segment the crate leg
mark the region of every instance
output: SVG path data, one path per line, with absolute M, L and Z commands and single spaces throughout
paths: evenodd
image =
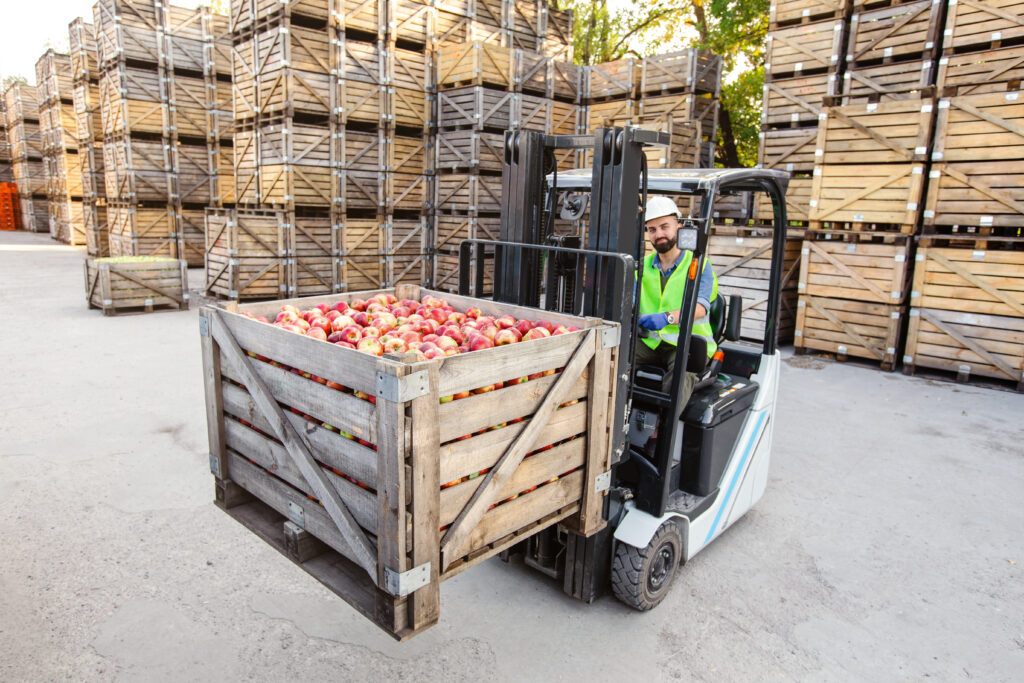
M 916 367 L 913 363 L 909 364 L 905 363 L 902 369 L 903 374 L 907 376 L 914 376 L 915 374 Z
M 283 526 L 286 546 L 289 554 L 294 561 L 301 563 L 318 556 L 328 549 L 326 545 L 314 536 L 291 521 L 284 521 Z
M 956 380 L 958 383 L 965 384 L 969 382 L 970 376 L 970 367 L 966 365 L 962 365 L 958 367 Z
M 215 500 L 218 505 L 225 509 L 229 509 L 252 500 L 252 495 L 233 481 L 222 479 L 215 479 Z
M 803 346 L 796 345 L 794 348 L 794 355 L 802 356 L 807 354 L 807 348 Z

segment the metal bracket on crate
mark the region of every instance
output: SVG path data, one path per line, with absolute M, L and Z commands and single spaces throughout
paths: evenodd
M 619 346 L 621 329 L 618 325 L 605 326 L 601 331 L 601 349 Z
M 209 323 L 208 319 L 204 316 L 199 316 L 199 325 L 200 335 L 207 338 L 210 334 L 209 327 Z
M 427 562 L 412 569 L 400 573 L 385 567 L 384 570 L 385 584 L 382 588 L 392 595 L 400 597 L 408 595 L 420 588 L 429 584 L 431 563 Z
M 288 504 L 288 510 L 287 515 L 290 521 L 299 527 L 305 529 L 304 518 L 304 511 L 301 506 L 293 502 L 289 501 Z
M 408 401 L 429 393 L 429 374 L 426 370 L 412 373 L 402 377 L 386 374 L 382 372 L 377 373 L 377 385 L 376 394 L 378 398 L 397 403 Z
M 595 477 L 595 493 L 600 493 L 609 489 L 611 482 L 611 471 L 609 470 L 600 474 Z
M 213 453 L 209 453 L 209 461 L 211 473 L 218 474 L 220 469 L 220 464 L 219 457 Z

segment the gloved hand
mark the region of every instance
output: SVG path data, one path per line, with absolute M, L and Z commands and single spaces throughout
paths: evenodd
M 661 312 L 651 314 L 641 315 L 638 322 L 641 327 L 649 330 L 656 331 L 660 330 L 668 324 L 668 319 L 666 313 Z

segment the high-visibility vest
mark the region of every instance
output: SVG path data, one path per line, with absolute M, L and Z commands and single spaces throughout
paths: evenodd
M 687 274 L 693 255 L 691 251 L 686 251 L 681 261 L 669 277 L 664 292 L 661 288 L 661 272 L 653 263 L 656 253 L 649 254 L 644 258 L 639 311 L 641 315 L 672 311 L 680 308 L 687 281 Z M 649 337 L 642 337 L 642 341 L 653 350 L 663 341 L 674 346 L 678 345 L 679 331 L 679 324 L 667 325 Z M 717 349 L 709 316 L 694 320 L 691 333 L 703 337 L 707 343 L 707 353 L 710 358 Z M 712 272 L 714 280 L 710 301 L 714 301 L 718 292 L 717 276 Z M 709 268 L 709 259 L 705 258 L 703 268 Z

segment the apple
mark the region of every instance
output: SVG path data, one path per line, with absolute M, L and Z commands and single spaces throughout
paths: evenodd
M 394 329 L 394 324 L 386 319 L 378 317 L 379 318 L 374 318 L 369 326 L 380 330 L 383 335 Z
M 517 320 L 511 315 L 506 314 L 501 316 L 495 320 L 495 325 L 500 329 L 512 328 L 517 324 Z
M 457 351 L 459 345 L 458 342 L 450 337 L 444 336 L 438 338 L 436 342 L 437 346 L 443 350 L 448 350 L 446 349 L 452 348 Z
M 423 352 L 424 356 L 429 360 L 438 359 L 446 357 L 446 355 L 444 351 L 437 347 L 432 347 Z
M 522 319 L 516 322 L 515 328 L 521 335 L 525 335 L 533 326 L 533 324 L 530 320 Z
M 563 325 L 559 324 L 554 329 L 551 334 L 554 335 L 566 334 L 570 331 Z
M 337 341 L 339 342 L 334 342 L 335 344 L 336 345 L 351 349 L 355 349 L 355 345 L 347 341 Z
M 362 328 L 354 324 L 347 326 L 340 331 L 342 338 L 341 340 L 353 344 L 357 343 L 362 337 Z
M 353 300 L 349 303 L 349 307 L 357 311 L 365 311 L 367 305 L 366 301 L 357 298 Z
M 446 305 L 446 302 L 431 295 L 425 295 L 421 300 L 422 304 L 428 308 L 440 308 Z
M 457 346 L 453 347 L 444 347 L 444 355 L 449 356 L 460 355 L 460 349 Z
M 411 314 L 411 310 L 404 306 L 396 306 L 391 309 L 391 314 L 398 318 L 403 317 L 407 317 Z
M 469 391 L 464 391 L 462 392 L 458 392 L 453 395 L 455 400 L 459 400 L 462 399 L 467 398 L 471 395 Z
M 305 336 L 309 337 L 323 341 L 327 341 L 327 334 L 322 327 L 317 326 L 313 326 L 306 331 Z
M 349 307 L 348 302 L 340 301 L 335 304 L 332 309 L 339 312 L 344 313 Z
M 386 353 L 404 353 L 407 349 L 405 342 L 398 338 L 392 337 L 384 342 L 384 349 Z
M 362 338 L 378 338 L 382 335 L 382 331 L 378 328 L 371 326 L 362 329 Z
M 472 390 L 472 393 L 477 395 L 490 392 L 495 390 L 496 386 L 493 384 L 477 388 Z
M 355 321 L 349 315 L 339 314 L 338 317 L 331 321 L 332 330 L 339 331 L 347 327 L 356 325 Z
M 543 327 L 538 326 L 532 329 L 523 337 L 523 341 L 545 338 L 550 336 L 550 331 Z
M 421 336 L 417 333 L 413 331 L 406 331 L 398 333 L 398 338 L 399 338 L 408 345 L 411 342 L 418 342 L 422 341 Z
M 328 380 L 326 383 L 327 387 L 340 391 L 345 391 L 346 387 L 336 382 Z
M 445 322 L 447 319 L 448 315 L 443 309 L 439 308 L 430 308 L 427 313 L 426 317 L 431 320 L 435 321 L 439 324 Z
M 482 314 L 481 310 L 477 307 L 470 307 L 466 310 L 465 314 L 467 318 L 474 319 L 479 318 Z
M 443 336 L 448 337 L 454 340 L 460 345 L 464 342 L 466 338 L 462 331 L 456 325 L 447 325 L 439 328 L 438 333 Z
M 445 403 L 450 402 L 454 400 L 454 396 L 452 395 L 447 395 L 449 396 L 444 396 L 439 399 L 439 403 Z M 444 488 L 444 486 L 441 487 Z
M 554 329 L 555 326 L 550 322 L 541 320 L 535 323 L 534 327 L 541 327 L 547 330 L 548 333 L 551 333 Z
M 482 334 L 478 334 L 469 339 L 470 351 L 477 351 L 495 347 L 492 339 Z
M 432 333 L 428 333 L 421 337 L 421 341 L 425 342 L 436 343 L 440 337 L 436 334 Z
M 510 327 L 501 330 L 495 335 L 494 344 L 497 346 L 505 345 L 519 342 L 521 339 L 520 333 L 514 327 Z
M 368 326 L 371 320 L 370 316 L 366 312 L 362 311 L 358 311 L 351 316 L 354 322 L 358 325 L 362 327 Z
M 331 343 L 335 343 L 343 340 L 343 336 L 340 330 L 338 331 L 333 331 L 327 336 L 327 341 Z
M 333 309 L 326 312 L 323 317 L 327 319 L 332 322 L 339 317 L 340 317 L 344 314 Z
M 497 334 L 499 330 L 497 326 L 491 323 L 485 325 L 479 329 L 479 333 L 493 340 Z
M 464 323 L 467 319 L 466 314 L 456 311 L 449 313 L 447 320 L 454 323 L 459 324 Z
M 333 331 L 331 321 L 323 317 L 319 317 L 321 318 L 316 318 L 310 323 L 311 327 L 317 327 L 322 328 L 326 335 Z
M 387 307 L 383 304 L 376 301 L 367 304 L 366 312 L 370 314 L 375 314 L 388 311 Z
M 362 339 L 357 343 L 356 348 L 359 351 L 377 356 L 383 356 L 384 349 L 382 345 L 376 337 L 367 337 Z

